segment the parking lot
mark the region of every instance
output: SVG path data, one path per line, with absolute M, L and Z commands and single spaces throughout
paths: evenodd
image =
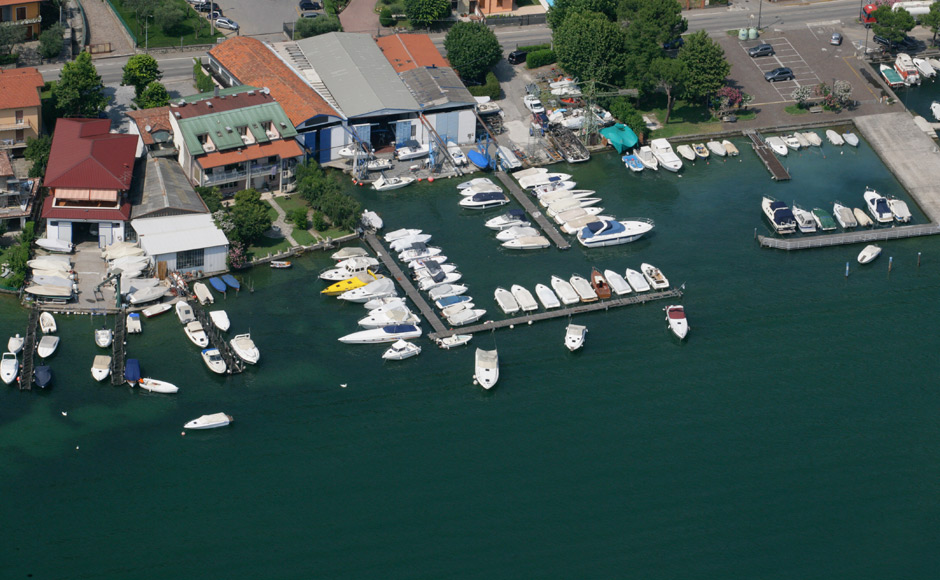
M 279 40 L 284 38 L 282 30 L 283 22 L 292 22 L 299 18 L 298 0 L 214 0 L 221 8 L 225 16 L 237 22 L 240 27 L 240 34 L 253 36 L 266 35 L 280 35 Z M 222 31 L 228 34 L 235 34 L 230 31 Z
M 790 96 L 793 90 L 798 86 L 810 86 L 819 84 L 820 79 L 787 38 L 779 38 L 767 43 L 773 46 L 775 53 L 768 56 L 754 57 L 750 59 L 759 72 L 762 79 L 764 74 L 780 67 L 786 67 L 791 69 L 795 77 L 793 80 L 781 81 L 770 83 L 777 92 L 781 100 L 792 100 Z M 741 43 L 741 49 L 747 54 L 745 43 Z

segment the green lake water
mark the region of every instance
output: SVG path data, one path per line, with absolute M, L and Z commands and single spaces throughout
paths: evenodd
M 422 338 L 423 354 L 407 361 L 382 363 L 383 346 L 341 345 L 335 339 L 355 330 L 363 308 L 320 296 L 316 273 L 331 263 L 326 253 L 297 258 L 293 270 L 256 269 L 241 275 L 256 291 L 218 300 L 233 321 L 231 334 L 250 330 L 262 353 L 261 365 L 226 379 L 209 373 L 171 313 L 144 322 L 144 334 L 128 337 L 128 356 L 141 359 L 143 373 L 181 386 L 173 397 L 95 383 L 90 376 L 96 318 L 58 316 L 62 343 L 51 361 L 56 382 L 49 392 L 0 389 L 0 578 L 572 578 L 731 579 L 933 578 L 936 574 L 940 468 L 936 298 L 940 282 L 940 237 L 892 241 L 872 266 L 855 263 L 861 245 L 789 253 L 760 249 L 753 235 L 769 231 L 759 207 L 762 195 L 830 209 L 833 199 L 860 207 L 865 186 L 909 199 L 865 142 L 858 150 L 825 147 L 786 158 L 793 181 L 774 183 L 749 147 L 737 139 L 741 158 L 687 167 L 682 174 L 630 174 L 614 154 L 597 155 L 587 164 L 556 167 L 603 197 L 607 215 L 655 219 L 652 236 L 614 248 L 512 254 L 502 249 L 482 222 L 507 208 L 478 213 L 458 210 L 454 179 L 418 185 L 386 194 L 357 188 L 364 205 L 383 214 L 387 228 L 422 227 L 459 267 L 478 306 L 501 318 L 491 295 L 496 286 L 547 284 L 551 275 L 588 274 L 592 266 L 622 270 L 647 261 L 660 267 L 675 287 L 683 283 L 691 336 L 681 344 L 666 331 L 661 301 L 579 316 L 589 329 L 585 349 L 572 355 L 563 346 L 565 318 L 475 336 L 469 347 L 444 352 Z M 472 384 L 474 346 L 500 350 L 501 381 L 490 393 Z M 236 417 L 230 428 L 180 435 L 185 421 L 220 410 Z M 0 324 L 6 334 L 24 331 L 27 313 L 11 300 L 0 300 Z M 912 202 L 916 223 L 927 222 Z

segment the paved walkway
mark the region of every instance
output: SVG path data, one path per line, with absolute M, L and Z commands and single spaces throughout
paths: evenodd
M 81 0 L 89 24 L 88 37 L 88 44 L 98 44 L 110 42 L 112 46 L 112 52 L 99 55 L 97 57 L 135 54 L 135 49 L 126 31 L 105 0 Z
M 345 32 L 359 32 L 363 33 L 378 34 L 380 28 L 379 19 L 374 10 L 375 4 L 375 0 L 350 0 L 349 4 L 339 15 L 341 23 Z
M 279 217 L 273 223 L 272 228 L 275 232 L 279 232 L 281 236 L 270 236 L 273 237 L 285 237 L 293 247 L 299 245 L 292 236 L 294 226 L 287 221 L 286 213 L 280 205 L 274 199 L 273 195 L 270 192 L 261 194 L 261 199 L 266 201 L 274 208 Z
M 73 258 L 73 268 L 76 273 L 79 290 L 76 300 L 63 308 L 84 312 L 96 309 L 114 308 L 116 304 L 114 286 L 110 286 L 101 290 L 100 300 L 95 296 L 94 289 L 104 278 L 107 268 L 107 263 L 101 256 L 101 251 L 98 247 L 97 242 L 83 242 L 77 245 Z

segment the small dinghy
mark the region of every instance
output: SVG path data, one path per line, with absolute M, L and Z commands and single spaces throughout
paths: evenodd
M 56 336 L 43 336 L 38 345 L 37 350 L 37 354 L 42 358 L 47 358 L 55 352 L 59 344 L 60 339 Z
M 51 367 L 43 365 L 34 367 L 34 381 L 38 387 L 43 388 L 50 386 L 53 378 Z
M 227 314 L 224 310 L 216 310 L 208 312 L 213 325 L 223 331 L 227 331 L 230 327 L 230 321 Z
M 151 392 L 170 394 L 177 393 L 179 389 L 173 384 L 155 379 L 149 378 L 142 378 L 139 382 L 140 388 L 147 390 Z
M 226 284 L 218 277 L 210 277 L 208 281 L 213 288 L 218 292 L 225 293 L 227 288 Z
M 43 312 L 39 318 L 39 323 L 42 334 L 52 334 L 56 332 L 57 328 L 55 320 L 52 314 L 48 312 Z
M 18 333 L 16 334 L 8 340 L 8 345 L 7 350 L 12 353 L 16 354 L 21 351 L 25 342 L 25 338 L 20 336 Z
M 227 367 L 225 362 L 221 355 L 220 351 L 216 348 L 206 348 L 201 351 L 202 358 L 208 368 L 213 372 L 219 374 L 225 374 Z
M 869 227 L 873 226 L 873 222 L 864 211 L 860 208 L 853 208 L 853 214 L 860 227 Z
M 126 382 L 131 386 L 137 385 L 141 377 L 140 365 L 138 359 L 127 359 L 125 365 L 124 377 Z
M 633 154 L 622 156 L 622 160 L 627 168 L 634 172 L 640 172 L 644 170 L 644 165 L 637 155 Z
M 213 414 L 203 415 L 198 418 L 188 422 L 184 425 L 184 429 L 189 429 L 193 430 L 202 429 L 210 429 L 223 427 L 228 425 L 235 420 L 233 417 L 224 413 L 215 413 Z
M 582 348 L 584 344 L 585 337 L 588 329 L 582 325 L 570 324 L 566 327 L 565 344 L 569 351 L 573 352 Z
M 270 262 L 270 267 L 276 269 L 286 269 L 291 268 L 292 264 L 291 261 L 274 260 Z
M 113 338 L 113 331 L 107 328 L 104 328 L 95 330 L 94 334 L 94 338 L 95 342 L 99 347 L 106 348 L 111 345 Z
M 858 254 L 857 260 L 859 264 L 868 264 L 875 260 L 880 254 L 882 250 L 878 245 L 868 245 Z
M 147 308 L 142 311 L 145 317 L 149 318 L 166 312 L 173 308 L 171 303 L 162 303 Z
M 842 146 L 845 142 L 842 136 L 834 130 L 830 129 L 826 131 L 826 138 L 832 145 L 837 146 Z
M 457 334 L 443 338 L 436 339 L 438 346 L 443 349 L 449 349 L 465 345 L 474 337 L 470 334 L 461 335 Z
M 475 354 L 475 367 L 474 380 L 485 389 L 489 390 L 498 382 L 499 374 L 499 364 L 498 353 L 495 349 L 490 351 L 484 350 L 478 348 Z
M 681 340 L 686 338 L 689 328 L 683 306 L 679 305 L 670 305 L 665 308 L 666 318 L 670 329 L 676 337 Z
M 237 291 L 240 290 L 240 283 L 235 277 L 230 274 L 225 274 L 221 276 L 222 281 L 229 287 Z
M 853 147 L 858 147 L 859 143 L 859 139 L 857 135 L 849 131 L 847 131 L 842 134 L 842 137 L 845 143 Z
M 403 360 L 418 355 L 421 351 L 421 347 L 402 339 L 400 339 L 395 342 L 383 353 L 382 358 L 385 360 Z
M 200 282 L 196 282 L 193 286 L 193 290 L 196 296 L 200 303 L 204 305 L 214 303 L 214 298 L 208 288 L 204 283 Z
M 142 332 L 141 318 L 139 313 L 134 312 L 127 315 L 126 324 L 126 332 L 129 334 L 137 334 Z
M 106 355 L 96 355 L 91 368 L 91 374 L 96 381 L 101 382 L 110 375 L 111 357 Z
M 15 353 L 9 352 L 4 352 L 0 361 L 0 379 L 6 384 L 11 384 L 15 379 L 19 371 L 19 364 Z

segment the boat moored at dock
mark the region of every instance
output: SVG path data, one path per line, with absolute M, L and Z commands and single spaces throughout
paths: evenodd
M 889 223 L 894 220 L 894 216 L 889 206 L 887 198 L 881 196 L 876 190 L 868 188 L 864 193 L 863 197 L 869 212 L 876 222 L 881 223 Z
M 796 220 L 790 208 L 783 202 L 775 200 L 769 197 L 763 197 L 761 206 L 764 213 L 770 223 L 778 234 L 787 234 L 794 233 L 797 228 Z

